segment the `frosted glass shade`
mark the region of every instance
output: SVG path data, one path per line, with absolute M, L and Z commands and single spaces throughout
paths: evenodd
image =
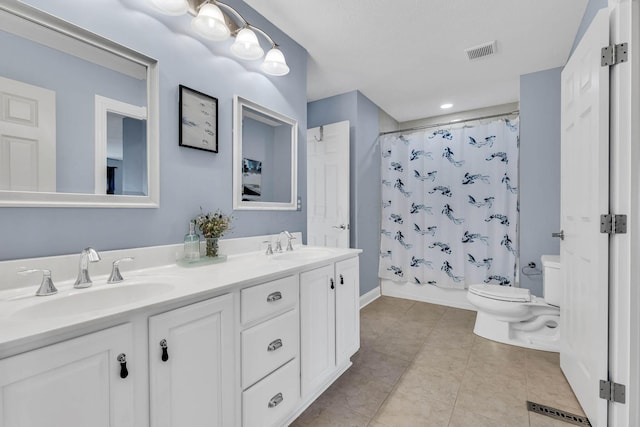
M 211 3 L 207 3 L 201 7 L 197 16 L 192 21 L 192 27 L 198 34 L 207 39 L 215 41 L 222 41 L 227 39 L 230 35 L 230 31 L 225 22 L 224 17 L 219 7 Z
M 150 0 L 150 3 L 158 10 L 164 14 L 169 15 L 175 16 L 182 15 L 188 12 L 189 6 L 187 0 Z
M 230 48 L 231 52 L 238 58 L 249 60 L 253 60 L 263 57 L 264 52 L 259 43 L 256 34 L 249 28 L 244 28 L 239 31 L 233 44 Z
M 266 55 L 265 59 L 261 67 L 262 71 L 268 74 L 275 76 L 283 76 L 289 73 L 290 70 L 286 63 L 285 57 L 281 51 L 277 47 L 273 47 Z

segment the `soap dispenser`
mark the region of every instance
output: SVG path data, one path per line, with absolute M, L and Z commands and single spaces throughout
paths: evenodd
M 194 262 L 200 260 L 200 236 L 196 233 L 195 228 L 195 222 L 191 221 L 189 224 L 189 233 L 185 235 L 184 240 L 184 260 L 188 262 Z

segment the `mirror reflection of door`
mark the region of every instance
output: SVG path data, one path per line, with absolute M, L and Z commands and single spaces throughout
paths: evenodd
M 107 115 L 107 157 L 106 180 L 106 193 L 118 195 L 147 195 L 147 160 L 146 133 L 146 120 L 137 119 L 109 111 Z
M 23 191 L 37 191 L 56 192 L 56 93 L 50 90 L 0 76 L 0 190 Z

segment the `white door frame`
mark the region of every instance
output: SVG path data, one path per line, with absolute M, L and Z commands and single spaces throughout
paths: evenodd
M 640 226 L 640 126 L 638 122 L 640 115 L 640 58 L 638 54 L 640 46 L 640 5 L 638 0 L 609 0 L 609 8 L 611 12 L 610 29 L 611 44 L 629 43 L 629 62 L 616 65 L 611 68 L 610 124 L 610 170 L 611 176 L 610 207 L 611 213 L 628 215 L 628 228 L 626 234 L 613 235 L 610 242 L 610 333 L 609 375 L 611 380 L 626 386 L 626 404 L 612 403 L 609 407 L 609 426 L 640 426 L 640 312 L 640 246 L 638 230 Z

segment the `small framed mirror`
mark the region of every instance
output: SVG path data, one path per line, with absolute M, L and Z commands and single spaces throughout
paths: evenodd
M 297 121 L 239 96 L 234 96 L 233 129 L 233 209 L 238 210 L 297 210 Z

